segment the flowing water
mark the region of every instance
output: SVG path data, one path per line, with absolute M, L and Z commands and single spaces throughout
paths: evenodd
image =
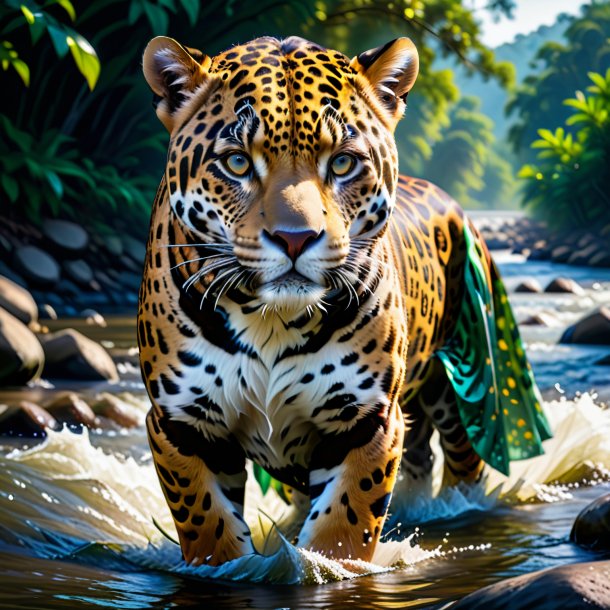
M 598 304 L 610 304 L 610 272 L 539 263 L 525 263 L 518 257 L 507 255 L 496 257 L 509 289 L 526 276 L 536 276 L 542 284 L 560 274 L 575 278 L 586 287 L 586 295 L 514 294 L 512 300 L 518 321 L 539 313 L 550 321 L 547 327 L 525 325 L 521 328 L 555 434 L 545 445 L 546 455 L 513 465 L 508 479 L 492 470 L 479 487 L 442 490 L 433 500 L 413 498 L 397 490 L 384 536 L 372 563 L 331 561 L 291 546 L 275 529 L 288 509 L 272 491 L 263 498 L 255 484 L 247 488 L 247 517 L 266 556 L 245 557 L 220 567 L 186 567 L 181 561 L 170 518 L 156 479 L 143 428 L 76 434 L 65 429 L 27 447 L 17 439 L 0 440 L 0 608 L 77 608 L 81 607 L 148 608 L 196 607 L 217 608 L 438 608 L 496 580 L 547 567 L 599 557 L 569 544 L 568 535 L 575 516 L 591 500 L 610 489 L 610 411 L 602 406 L 610 400 L 610 367 L 593 365 L 609 348 L 555 345 L 564 327 Z M 119 364 L 122 380 L 118 385 L 69 386 L 89 397 L 102 390 L 117 393 L 141 419 L 149 408 L 136 364 L 134 320 L 114 318 L 106 328 L 82 327 L 83 331 L 106 344 Z M 0 403 L 22 398 L 43 402 L 58 389 L 40 385 L 21 392 L 0 392 Z

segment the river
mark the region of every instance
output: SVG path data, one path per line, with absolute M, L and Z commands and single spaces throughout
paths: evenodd
M 46 441 L 26 447 L 17 440 L 0 438 L 0 608 L 161 608 L 184 607 L 223 608 L 439 608 L 484 585 L 511 576 L 559 564 L 592 560 L 596 556 L 569 543 L 568 537 L 574 517 L 591 500 L 610 489 L 610 412 L 599 405 L 610 400 L 610 367 L 592 364 L 610 351 L 607 347 L 560 346 L 555 343 L 565 327 L 596 305 L 610 303 L 610 271 L 525 262 L 518 256 L 501 253 L 495 255 L 509 290 L 525 277 L 536 277 L 542 285 L 560 275 L 574 278 L 586 288 L 585 295 L 543 294 L 510 294 L 518 321 L 536 314 L 547 315 L 549 326 L 522 325 L 521 329 L 556 437 L 545 444 L 546 455 L 513 465 L 509 479 L 491 471 L 482 486 L 444 491 L 430 502 L 395 496 L 385 535 L 372 564 L 333 562 L 294 548 L 276 534 L 272 521 L 280 518 L 285 505 L 271 493 L 262 498 L 256 485 L 248 487 L 248 518 L 259 540 L 267 539 L 267 557 L 244 558 L 218 568 L 183 566 L 178 547 L 163 534 L 173 537 L 171 521 L 156 479 L 142 426 L 133 429 L 75 434 L 67 430 L 50 434 Z M 69 385 L 86 397 L 103 390 L 116 393 L 143 417 L 148 407 L 136 362 L 134 319 L 109 317 L 107 328 L 75 326 L 107 346 L 120 367 L 121 384 Z M 41 402 L 59 389 L 42 385 L 19 392 L 0 391 L 0 404 L 19 397 Z M 75 325 L 73 320 L 54 322 L 53 327 Z

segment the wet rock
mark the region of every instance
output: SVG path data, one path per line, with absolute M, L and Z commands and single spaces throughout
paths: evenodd
M 7 265 L 2 261 L 0 261 L 0 275 L 4 276 L 12 281 L 16 284 L 22 287 L 27 288 L 27 283 L 22 276 L 15 272 L 12 268 Z
M 79 287 L 75 283 L 70 280 L 66 279 L 62 279 L 56 286 L 56 291 L 60 294 L 65 295 L 71 297 L 77 296 L 81 292 Z
M 484 239 L 489 250 L 495 250 L 506 249 L 511 246 L 509 236 L 504 233 L 495 233 Z
M 130 257 L 133 261 L 143 265 L 146 253 L 146 247 L 145 243 L 128 235 L 122 237 L 123 250 L 126 255 Z
M 589 259 L 588 264 L 589 266 L 598 267 L 610 267 L 610 248 L 608 249 L 601 249 L 597 252 Z
M 37 321 L 38 317 L 38 308 L 31 294 L 22 287 L 7 278 L 0 276 L 0 306 L 25 324 Z
M 136 409 L 113 394 L 107 393 L 103 393 L 97 396 L 93 406 L 93 410 L 97 416 L 103 417 L 125 428 L 132 428 L 140 425 L 142 418 Z
M 93 279 L 93 271 L 87 262 L 81 259 L 76 260 L 65 260 L 62 266 L 66 276 L 78 284 L 88 286 Z
M 40 318 L 44 319 L 57 320 L 58 318 L 57 312 L 55 310 L 52 305 L 48 304 L 49 303 L 45 303 L 39 306 L 39 312 Z
M 573 610 L 597 608 L 610 608 L 610 560 L 587 563 L 576 563 L 539 571 L 504 580 L 481 589 L 465 597 L 452 606 L 450 610 L 514 610 L 520 608 L 535 608 L 539 610 L 547 610 L 568 609 Z
M 65 255 L 75 255 L 85 250 L 89 242 L 89 237 L 86 231 L 79 225 L 70 221 L 54 219 L 44 219 L 42 228 L 44 236 L 48 239 L 51 244 L 53 249 Z
M 17 271 L 23 275 L 25 279 L 37 286 L 50 288 L 59 282 L 61 274 L 59 265 L 53 257 L 39 248 L 32 246 L 22 246 L 15 251 L 14 260 Z
M 542 289 L 538 281 L 532 278 L 528 278 L 519 284 L 515 289 L 515 293 L 541 293 Z
M 571 279 L 563 277 L 558 277 L 550 282 L 546 287 L 544 291 L 546 293 L 571 293 L 579 296 L 585 294 L 583 288 L 575 281 Z
M 559 343 L 570 343 L 600 345 L 610 345 L 610 307 L 604 307 L 602 306 L 566 329 L 560 339 Z
M 565 245 L 560 245 L 552 249 L 551 255 L 551 259 L 553 262 L 562 263 L 566 262 L 574 252 L 573 248 L 569 246 Z
M 28 401 L 23 401 L 15 406 L 8 406 L 0 407 L 0 435 L 34 438 L 42 438 L 46 437 L 48 429 L 59 430 L 61 427 L 52 415 L 43 408 L 35 404 Z
M 22 385 L 33 379 L 39 378 L 45 361 L 43 350 L 38 340 L 31 330 L 15 317 L 3 309 L 0 309 L 0 386 L 15 386 Z
M 595 243 L 590 243 L 589 245 L 580 248 L 572 253 L 567 260 L 568 264 L 575 265 L 585 266 L 589 264 L 590 259 L 599 252 L 599 245 Z
M 597 551 L 610 551 L 610 492 L 598 498 L 582 510 L 576 519 L 570 534 L 570 540 L 582 547 Z
M 89 325 L 98 326 L 104 328 L 107 326 L 106 320 L 104 318 L 100 313 L 91 308 L 87 308 L 81 312 L 81 316 L 85 318 L 86 323 Z
M 138 290 L 142 279 L 142 275 L 127 271 L 124 271 L 118 274 L 118 282 L 124 287 L 133 289 Z
M 519 323 L 522 325 L 527 325 L 534 326 L 536 325 L 548 327 L 555 327 L 559 324 L 557 318 L 550 314 L 545 312 L 540 312 L 526 318 Z
M 91 408 L 83 399 L 73 392 L 66 392 L 59 395 L 50 403 L 46 405 L 46 409 L 50 415 L 56 419 L 59 424 L 65 424 L 71 428 L 83 426 L 89 428 L 98 428 L 100 425 L 100 421 Z
M 601 366 L 610 366 L 610 354 L 607 354 L 594 362 L 594 365 Z
M 103 244 L 107 250 L 112 256 L 116 257 L 120 257 L 123 253 L 123 244 L 121 240 L 118 236 L 109 236 L 103 240 Z
M 109 354 L 102 346 L 72 329 L 67 329 L 51 334 L 41 336 L 41 341 L 45 354 L 46 362 L 43 375 L 47 377 L 57 379 L 76 379 L 96 381 L 103 380 L 118 381 L 118 373 L 115 365 Z

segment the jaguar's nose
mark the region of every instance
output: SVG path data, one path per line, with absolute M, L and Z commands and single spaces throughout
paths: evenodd
M 277 230 L 272 233 L 265 231 L 266 236 L 272 241 L 279 245 L 287 254 L 294 263 L 306 248 L 314 243 L 323 233 L 312 230 L 294 231 Z

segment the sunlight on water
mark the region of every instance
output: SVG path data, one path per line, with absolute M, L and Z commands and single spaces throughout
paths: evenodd
M 22 545 L 33 550 L 37 556 L 52 558 L 77 558 L 95 565 L 149 568 L 199 578 L 220 578 L 237 581 L 287 583 L 326 583 L 376 573 L 450 554 L 485 550 L 489 545 L 482 540 L 463 548 L 452 548 L 448 542 L 431 549 L 422 548 L 417 542 L 417 524 L 456 516 L 468 511 L 490 509 L 499 503 L 554 502 L 570 498 L 574 487 L 610 480 L 610 472 L 601 465 L 610 463 L 610 411 L 600 407 L 592 396 L 585 394 L 574 399 L 549 402 L 544 406 L 556 436 L 545 444 L 546 455 L 513 464 L 509 478 L 491 470 L 481 485 L 441 490 L 432 500 L 408 495 L 397 488 L 386 530 L 390 533 L 377 549 L 373 563 L 354 561 L 335 561 L 293 546 L 273 526 L 290 522 L 290 511 L 273 491 L 263 497 L 257 485 L 249 485 L 247 492 L 247 517 L 259 549 L 265 547 L 267 555 L 243 557 L 219 567 L 189 567 L 182 562 L 179 547 L 162 535 L 160 529 L 175 537 L 175 531 L 148 454 L 140 461 L 112 453 L 93 445 L 99 440 L 84 433 L 79 435 L 66 431 L 50 434 L 45 442 L 29 450 L 15 450 L 0 458 L 0 535 L 7 542 Z M 432 486 L 438 489 L 442 472 L 438 459 Z M 144 443 L 141 431 L 132 438 L 133 443 Z

